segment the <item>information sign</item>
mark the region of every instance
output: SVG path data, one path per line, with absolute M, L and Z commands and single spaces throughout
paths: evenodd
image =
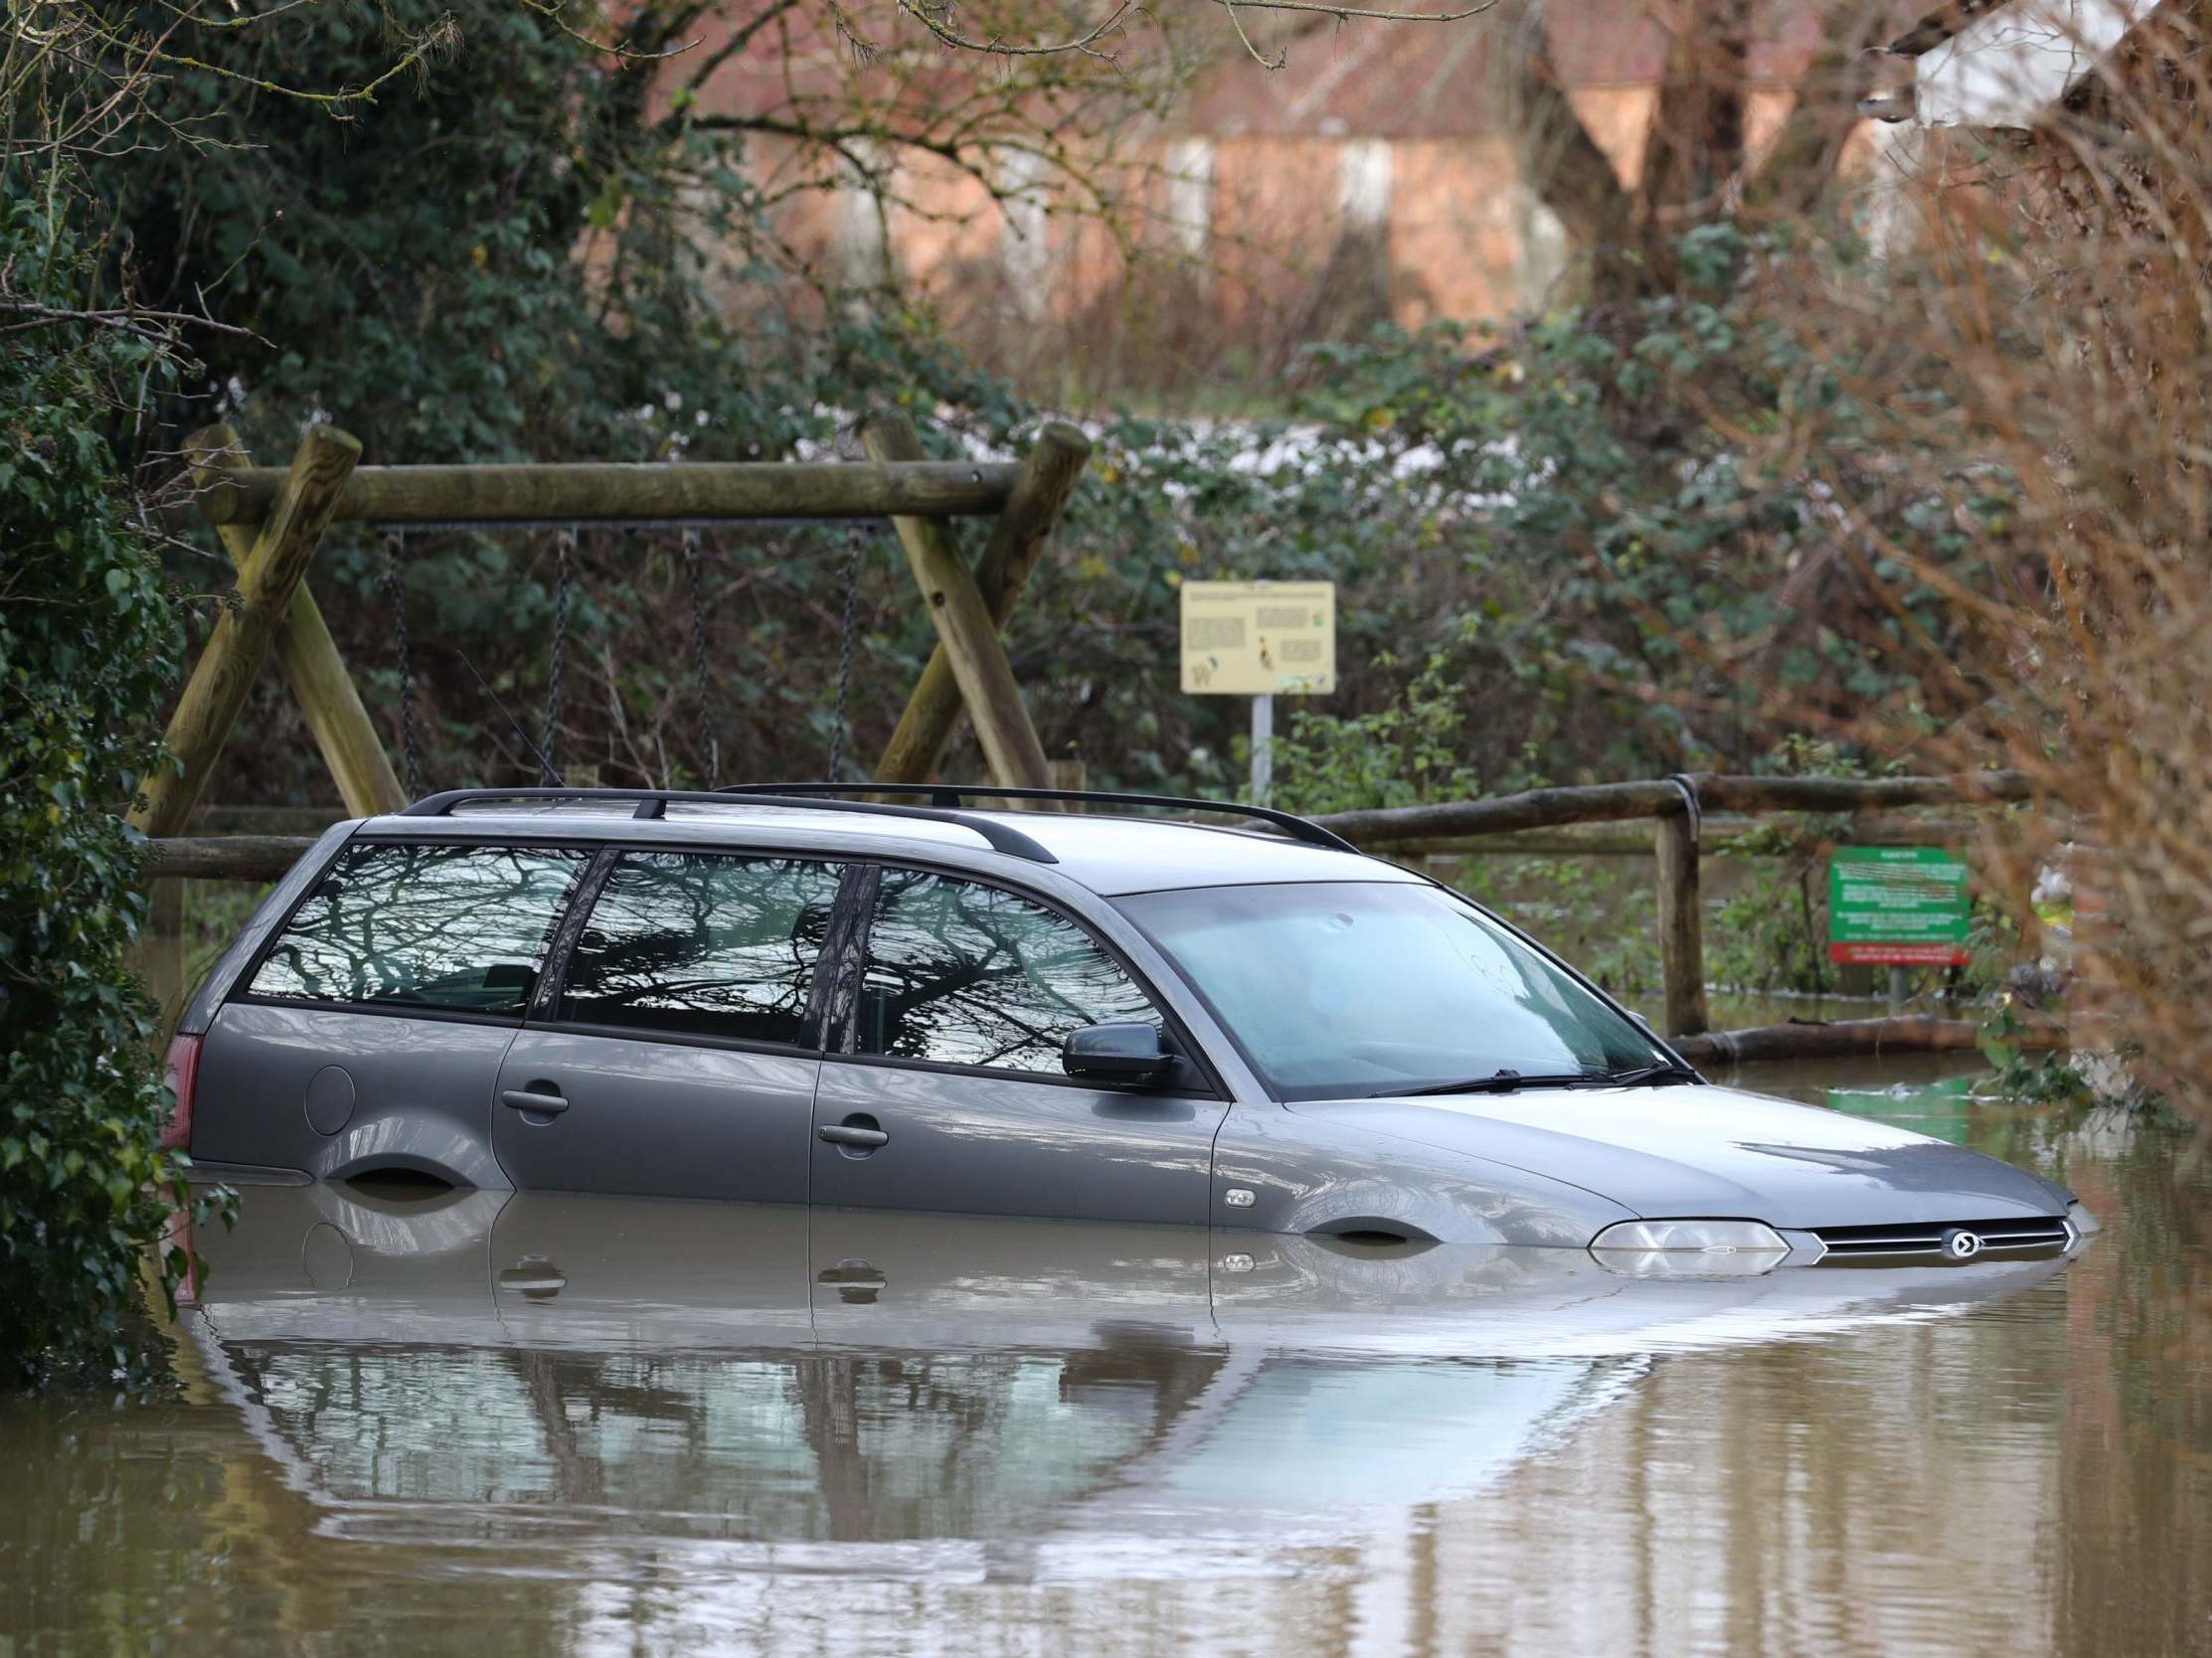
M 1968 908 L 1966 860 L 1955 850 L 1927 847 L 1835 848 L 1831 856 L 1829 899 L 1830 958 L 1842 964 L 1953 965 L 1967 962 Z
M 1335 688 L 1334 583 L 1326 581 L 1185 581 L 1181 587 L 1181 689 L 1186 693 L 1260 696 L 1331 693 Z

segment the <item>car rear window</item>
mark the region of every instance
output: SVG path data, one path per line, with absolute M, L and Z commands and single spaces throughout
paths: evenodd
M 250 989 L 255 996 L 518 1016 L 529 1002 L 561 905 L 586 861 L 585 853 L 563 849 L 410 844 L 352 846 L 293 915 L 256 972 Z
M 565 1020 L 656 1032 L 808 1047 L 807 991 L 841 876 L 838 866 L 814 862 L 683 853 L 628 853 L 614 865 L 569 959 L 561 1012 Z

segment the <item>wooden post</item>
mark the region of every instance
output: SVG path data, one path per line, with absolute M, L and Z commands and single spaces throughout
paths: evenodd
M 186 948 L 184 934 L 184 880 L 157 880 L 150 886 L 148 918 L 140 937 L 138 952 L 147 992 L 160 1009 L 158 1040 L 163 1049 L 182 1010 L 186 992 Z
M 1017 476 L 976 571 L 975 581 L 997 631 L 1004 633 L 1021 591 L 1087 462 L 1092 444 L 1079 429 L 1061 421 L 1045 425 Z M 963 704 L 946 650 L 940 642 L 928 662 L 878 765 L 877 781 L 923 783 L 936 774 Z
M 194 807 L 305 573 L 341 490 L 361 451 L 359 440 L 324 423 L 309 426 L 294 456 L 284 489 L 238 573 L 239 605 L 223 613 L 185 687 L 164 737 L 164 747 L 181 762 L 181 769 L 162 765 L 141 780 L 129 820 L 150 838 L 175 835 Z
M 1700 1035 L 1711 1027 L 1703 976 L 1699 853 L 1691 816 L 1680 807 L 1657 818 L 1655 843 L 1657 882 L 1658 928 L 1662 970 L 1665 1033 L 1670 1036 Z
M 311 591 L 303 580 L 280 620 L 273 647 L 280 668 L 295 697 L 350 816 L 397 813 L 408 800 Z M 218 424 L 191 435 L 186 444 L 196 484 L 204 490 L 219 484 L 223 473 L 245 469 L 251 464 L 233 427 Z M 255 542 L 253 527 L 229 522 L 218 528 L 218 539 L 235 567 L 243 568 Z
M 910 563 L 995 781 L 1011 786 L 1048 787 L 1049 775 L 1044 751 L 1026 710 L 989 610 L 943 522 L 934 519 L 900 516 L 892 520 Z M 862 428 L 863 443 L 878 462 L 921 460 L 923 447 L 912 423 L 904 414 L 890 414 L 871 417 Z

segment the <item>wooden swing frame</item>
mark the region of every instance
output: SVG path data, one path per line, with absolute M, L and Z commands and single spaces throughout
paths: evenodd
M 650 527 L 726 522 L 890 518 L 938 638 L 874 775 L 879 782 L 925 783 L 936 770 L 960 713 L 967 712 L 996 783 L 1047 788 L 1050 768 L 999 637 L 1089 458 L 1091 442 L 1071 424 L 1048 422 L 1021 463 L 930 462 L 910 418 L 890 412 L 863 422 L 867 463 L 552 464 L 359 467 L 360 441 L 327 423 L 309 426 L 287 468 L 254 466 L 234 429 L 216 424 L 187 440 L 201 510 L 236 569 L 236 601 L 227 606 L 199 656 L 165 732 L 164 748 L 176 760 L 142 778 L 128 820 L 151 840 L 178 836 L 199 802 L 248 694 L 272 652 L 351 815 L 396 813 L 409 802 L 305 578 L 323 535 L 334 522 L 547 528 L 580 521 Z M 984 553 L 971 570 L 951 529 L 959 516 L 993 520 Z

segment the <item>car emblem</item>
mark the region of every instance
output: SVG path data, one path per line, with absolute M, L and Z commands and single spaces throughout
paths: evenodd
M 1984 1248 L 1984 1240 L 1977 1233 L 1961 1228 L 1953 1228 L 1945 1233 L 1942 1242 L 1943 1251 L 1951 1258 L 1961 1261 L 1972 1258 Z

